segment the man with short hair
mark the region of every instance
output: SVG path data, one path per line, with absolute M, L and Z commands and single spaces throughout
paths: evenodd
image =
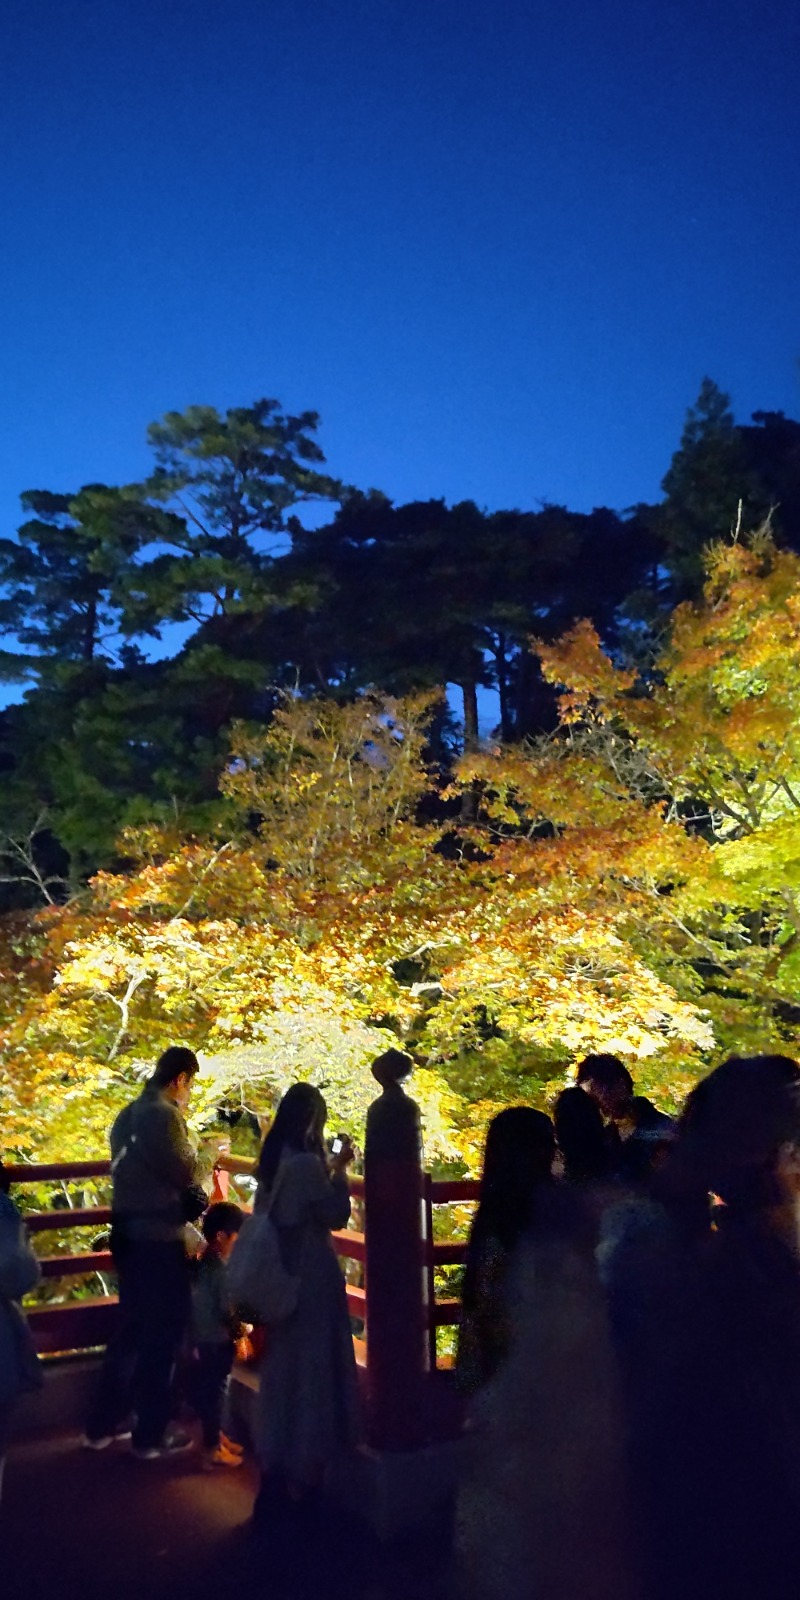
M 119 1113 L 110 1131 L 113 1185 L 111 1246 L 119 1282 L 120 1326 L 107 1349 L 96 1398 L 83 1440 L 88 1448 L 102 1449 L 112 1442 L 132 1403 L 135 1419 L 132 1448 L 141 1459 L 150 1460 L 190 1447 L 188 1436 L 169 1431 L 173 1371 L 190 1312 L 190 1279 L 184 1232 L 187 1219 L 186 1195 L 200 1177 L 201 1159 L 188 1139 L 184 1119 L 199 1061 L 190 1049 L 173 1045 L 164 1052 L 139 1096 Z
M 609 1132 L 615 1143 L 614 1164 L 621 1175 L 638 1172 L 639 1164 L 639 1145 L 662 1144 L 674 1138 L 674 1120 L 662 1112 L 645 1096 L 637 1095 L 631 1073 L 619 1058 L 609 1053 L 597 1053 L 586 1056 L 577 1069 L 576 1082 L 597 1104 L 607 1124 Z

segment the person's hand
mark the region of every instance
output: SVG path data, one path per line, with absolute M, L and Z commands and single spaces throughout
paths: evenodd
M 344 1135 L 341 1140 L 341 1148 L 331 1156 L 331 1167 L 334 1172 L 340 1173 L 345 1171 L 355 1158 L 355 1149 L 349 1137 Z
M 214 1136 L 203 1140 L 201 1147 L 204 1157 L 208 1160 L 216 1161 L 220 1157 L 224 1157 L 230 1153 L 231 1142 L 230 1136 Z

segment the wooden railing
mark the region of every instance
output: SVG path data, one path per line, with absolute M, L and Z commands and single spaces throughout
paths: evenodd
M 463 1239 L 435 1239 L 434 1216 L 437 1206 L 470 1206 L 479 1198 L 476 1182 L 436 1180 L 422 1171 L 418 1161 L 404 1161 L 390 1169 L 386 1183 L 373 1166 L 367 1199 L 363 1178 L 351 1181 L 356 1224 L 333 1235 L 334 1248 L 342 1260 L 358 1265 L 347 1277 L 347 1302 L 351 1317 L 359 1324 L 354 1340 L 370 1445 L 380 1449 L 408 1449 L 435 1438 L 455 1437 L 461 1426 L 460 1404 L 444 1369 L 452 1365 L 452 1349 L 437 1350 L 437 1332 L 460 1321 L 460 1300 L 449 1285 L 441 1283 L 441 1270 L 464 1265 L 467 1245 Z M 111 1252 L 106 1249 L 68 1248 L 61 1253 L 40 1255 L 44 1280 L 98 1278 L 104 1292 L 47 1302 L 35 1291 L 26 1307 L 37 1350 L 48 1358 L 102 1349 L 114 1333 L 118 1315 Z M 106 1204 L 72 1206 L 23 1213 L 30 1233 L 66 1235 L 79 1227 L 102 1231 L 111 1223 L 111 1210 Z M 109 1161 L 10 1166 L 6 1170 L 13 1186 L 110 1179 Z
M 434 1236 L 434 1206 L 457 1204 L 461 1205 L 478 1203 L 480 1184 L 473 1180 L 435 1180 L 428 1174 L 423 1174 L 424 1230 L 427 1286 L 429 1364 L 433 1371 L 440 1363 L 437 1351 L 437 1331 L 440 1327 L 458 1325 L 461 1314 L 461 1296 L 437 1295 L 435 1277 L 438 1268 L 466 1264 L 467 1241 L 453 1239 L 437 1240 Z
M 114 1331 L 118 1308 L 117 1295 L 108 1288 L 103 1293 L 69 1301 L 34 1303 L 26 1308 L 37 1349 L 44 1355 L 81 1351 L 104 1345 Z M 109 1179 L 110 1163 L 106 1160 L 83 1162 L 11 1165 L 4 1168 L 12 1185 L 48 1183 L 58 1181 L 66 1183 L 89 1179 Z M 111 1209 L 101 1205 L 77 1208 L 67 1205 L 62 1208 L 25 1213 L 24 1219 L 29 1232 L 38 1234 L 46 1232 L 63 1234 L 79 1227 L 90 1227 L 100 1232 L 111 1224 Z M 110 1251 L 90 1251 L 39 1256 L 43 1279 L 74 1278 L 114 1272 Z
M 56 1302 L 38 1303 L 34 1297 L 26 1309 L 38 1352 L 44 1355 L 79 1352 L 105 1345 L 113 1333 L 118 1314 L 118 1297 L 109 1289 L 100 1294 Z M 109 1160 L 83 1162 L 6 1165 L 5 1172 L 13 1186 L 54 1182 L 73 1183 L 87 1179 L 108 1179 L 111 1173 Z M 108 1206 L 65 1207 L 24 1213 L 24 1223 L 31 1234 L 49 1232 L 62 1234 L 80 1227 L 91 1227 L 99 1232 L 110 1226 L 112 1214 Z M 44 1279 L 50 1280 L 114 1273 L 113 1259 L 109 1250 L 85 1250 L 77 1252 L 38 1255 Z M 365 1234 L 349 1229 L 333 1235 L 338 1256 L 363 1262 L 365 1258 Z M 366 1292 L 362 1286 L 347 1284 L 348 1304 L 352 1317 L 366 1323 Z M 355 1197 L 363 1197 L 363 1181 L 355 1178 L 352 1187 Z
M 43 1354 L 84 1351 L 107 1343 L 117 1319 L 118 1296 L 108 1287 L 103 1293 L 55 1303 L 32 1303 L 27 1310 L 38 1351 Z M 442 1181 L 423 1175 L 423 1199 L 429 1345 L 431 1366 L 436 1366 L 436 1329 L 459 1322 L 460 1300 L 454 1296 L 436 1297 L 435 1276 L 437 1268 L 463 1264 L 467 1253 L 465 1241 L 434 1239 L 434 1206 L 471 1203 L 477 1199 L 479 1185 L 470 1181 Z M 12 1165 L 5 1169 L 13 1186 L 54 1182 L 73 1183 L 88 1179 L 109 1179 L 109 1160 L 82 1162 Z M 61 1235 L 80 1227 L 91 1227 L 99 1232 L 111 1225 L 111 1210 L 108 1206 L 66 1207 L 25 1213 L 24 1220 L 30 1234 L 57 1233 Z M 44 1280 L 113 1275 L 113 1261 L 109 1250 L 86 1250 L 73 1252 L 39 1255 Z M 358 1262 L 363 1270 L 366 1259 L 366 1233 L 350 1227 L 333 1235 L 334 1246 L 341 1259 Z M 347 1298 L 351 1316 L 368 1328 L 368 1294 L 365 1281 L 360 1284 L 347 1283 Z M 352 1196 L 363 1205 L 364 1181 L 356 1176 L 351 1183 Z

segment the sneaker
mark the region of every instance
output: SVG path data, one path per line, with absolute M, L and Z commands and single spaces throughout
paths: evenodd
M 204 1451 L 201 1464 L 204 1471 L 213 1471 L 216 1467 L 239 1468 L 243 1466 L 243 1455 L 226 1449 L 221 1443 L 215 1450 Z
M 193 1448 L 194 1442 L 191 1436 L 179 1430 L 174 1430 L 165 1434 L 161 1442 L 156 1445 L 143 1447 L 134 1445 L 132 1453 L 139 1460 L 150 1461 L 162 1459 L 187 1452 Z
M 115 1442 L 126 1441 L 131 1438 L 131 1427 L 123 1427 L 111 1434 L 99 1436 L 91 1436 L 85 1433 L 80 1440 L 81 1448 L 94 1451 L 103 1451 Z

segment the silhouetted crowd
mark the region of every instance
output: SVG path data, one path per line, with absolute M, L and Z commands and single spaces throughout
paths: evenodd
M 550 1118 L 524 1107 L 501 1112 L 488 1131 L 481 1201 L 470 1241 L 457 1371 L 470 1400 L 473 1457 L 459 1501 L 460 1591 L 479 1600 L 514 1595 L 569 1600 L 749 1600 L 797 1596 L 800 1573 L 800 1067 L 785 1056 L 730 1058 L 694 1088 L 675 1124 L 634 1092 L 630 1074 L 613 1056 L 594 1056 L 581 1063 L 576 1087 L 563 1092 Z
M 469 1238 L 455 1378 L 466 1402 L 466 1456 L 457 1500 L 455 1590 L 461 1600 L 769 1600 L 795 1600 L 800 1581 L 800 1066 L 784 1056 L 731 1057 L 696 1086 L 675 1120 L 637 1093 L 628 1069 L 612 1055 L 591 1055 L 547 1115 L 524 1105 L 503 1110 L 488 1129 L 478 1209 Z M 174 1426 L 174 1376 L 181 1349 L 187 1355 L 203 1465 L 212 1470 L 241 1466 L 245 1439 L 230 1404 L 229 1378 L 237 1342 L 253 1323 L 268 1327 L 258 1400 L 247 1431 L 263 1475 L 254 1522 L 267 1531 L 287 1509 L 312 1517 L 328 1466 L 362 1439 L 346 1285 L 330 1237 L 351 1215 L 347 1172 L 355 1154 L 348 1139 L 325 1140 L 326 1106 L 318 1088 L 297 1083 L 285 1094 L 255 1162 L 227 1157 L 218 1142 L 198 1153 L 187 1137 L 184 1117 L 197 1065 L 193 1052 L 173 1046 L 111 1129 L 114 1259 L 119 1281 L 120 1326 L 106 1353 L 83 1443 L 100 1452 L 125 1436 L 140 1460 L 153 1461 L 196 1447 L 192 1434 Z M 14 1204 L 0 1193 L 0 1459 L 15 1397 L 36 1382 L 36 1359 L 18 1302 L 39 1273 Z M 202 1173 L 220 1161 L 257 1181 L 252 1216 L 225 1200 L 209 1206 Z M 186 1253 L 187 1230 L 202 1218 L 199 1260 Z

